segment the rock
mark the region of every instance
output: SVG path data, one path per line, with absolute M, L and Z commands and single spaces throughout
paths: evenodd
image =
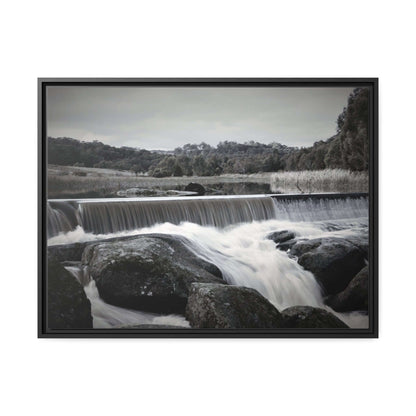
M 107 242 L 114 242 L 131 240 L 137 237 L 135 236 L 124 236 L 120 237 L 114 237 L 110 238 L 91 241 L 75 243 L 60 245 L 48 246 L 48 256 L 54 257 L 61 263 L 68 261 L 79 262 L 81 261 L 83 253 L 86 247 L 92 244 L 102 243 Z
M 367 235 L 361 236 L 352 236 L 345 239 L 354 245 L 361 250 L 367 260 L 368 260 L 369 254 L 369 244 L 368 233 Z
M 80 262 L 85 248 L 92 243 L 90 240 L 89 242 L 85 242 L 66 244 L 62 245 L 48 246 L 48 255 L 56 258 L 59 262 L 72 261 L 76 262 Z M 95 243 L 101 242 L 120 241 L 132 238 L 131 236 L 127 236 L 123 237 L 116 237 L 109 239 L 97 240 L 93 242 Z
M 80 261 L 85 247 L 88 243 L 75 243 L 73 244 L 51 246 L 48 247 L 48 256 L 56 258 L 59 262 L 68 261 Z
M 278 249 L 286 252 L 297 242 L 295 233 L 291 231 L 285 230 L 281 231 L 272 232 L 265 237 L 275 242 L 277 244 L 276 247 Z
M 283 310 L 281 314 L 283 322 L 282 327 L 287 328 L 348 328 L 347 325 L 334 315 L 321 308 L 316 308 L 309 306 L 294 306 Z
M 313 273 L 327 294 L 335 294 L 345 289 L 354 276 L 365 266 L 365 255 L 361 249 L 347 240 L 339 238 L 320 238 L 297 243 L 290 249 L 290 254 L 298 257 L 298 263 Z
M 191 252 L 184 244 L 187 240 L 181 237 L 158 234 L 149 234 L 133 237 L 127 240 L 112 242 L 104 242 L 88 245 L 84 251 L 82 263 L 89 266 L 90 275 L 95 279 L 100 296 L 108 303 L 122 307 L 160 313 L 184 313 L 191 284 L 197 282 L 227 284 L 222 278 L 221 271 L 214 265 L 201 259 Z
M 299 258 L 300 257 L 304 254 L 313 250 L 319 247 L 322 243 L 322 239 L 316 239 L 299 241 L 290 250 L 290 254 Z
M 118 196 L 134 196 L 138 195 L 145 196 L 152 196 L 159 195 L 159 191 L 157 190 L 141 188 L 128 188 L 130 189 L 119 190 L 117 193 Z
M 295 233 L 287 230 L 283 230 L 285 231 L 279 231 L 273 232 L 267 235 L 266 238 L 273 241 L 277 244 L 283 243 L 293 239 L 295 238 Z
M 214 284 L 193 283 L 186 308 L 186 317 L 193 328 L 274 328 L 279 327 L 281 319 L 279 311 L 265 298 L 260 293 L 253 289 L 244 287 Z
M 83 289 L 74 276 L 70 273 L 58 262 L 56 258 L 48 257 L 48 264 L 47 285 L 48 295 L 48 300 L 47 304 L 48 310 L 48 321 L 47 325 L 49 329 L 92 329 L 91 305 Z
M 293 239 L 280 243 L 276 246 L 276 249 L 287 252 L 289 250 L 296 244 L 297 240 L 296 239 Z
M 342 292 L 328 298 L 326 302 L 333 309 L 340 312 L 360 310 L 368 310 L 368 266 L 366 266 L 356 275 Z
M 185 187 L 185 191 L 192 192 L 196 192 L 197 194 L 197 195 L 201 196 L 205 195 L 206 191 L 204 187 L 200 184 L 191 182 Z

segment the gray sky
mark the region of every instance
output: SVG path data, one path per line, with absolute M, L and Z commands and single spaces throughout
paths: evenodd
M 267 143 L 275 141 L 291 146 L 309 146 L 318 140 L 327 139 L 335 133 L 337 116 L 342 112 L 352 88 L 293 88 L 262 88 L 258 87 L 247 88 L 143 87 L 107 87 L 49 86 L 47 90 L 47 135 L 54 137 L 70 137 L 81 140 L 91 141 L 96 139 L 114 146 L 127 146 L 151 149 L 171 149 L 189 143 L 199 143 L 203 141 L 212 145 L 225 140 L 243 142 L 251 140 Z

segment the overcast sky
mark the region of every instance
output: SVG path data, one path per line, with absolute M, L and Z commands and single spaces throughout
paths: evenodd
M 171 149 L 189 143 L 199 143 L 203 141 L 212 145 L 225 140 L 243 142 L 251 140 L 267 143 L 275 141 L 291 146 L 309 146 L 318 140 L 327 139 L 335 133 L 337 116 L 342 112 L 352 88 L 279 88 L 243 88 L 147 87 L 126 87 L 50 86 L 47 89 L 47 135 L 53 137 L 69 137 L 87 141 L 98 140 L 114 146 L 127 146 L 151 149 Z

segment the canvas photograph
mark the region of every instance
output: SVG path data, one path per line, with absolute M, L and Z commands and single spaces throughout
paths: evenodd
M 236 79 L 157 80 L 39 79 L 39 336 L 172 337 L 224 336 L 269 337 L 377 337 L 377 79 L 320 80 Z

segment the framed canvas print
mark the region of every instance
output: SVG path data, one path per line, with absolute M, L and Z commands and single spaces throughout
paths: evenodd
M 39 79 L 39 337 L 378 337 L 377 202 L 378 79 L 185 79 Z

